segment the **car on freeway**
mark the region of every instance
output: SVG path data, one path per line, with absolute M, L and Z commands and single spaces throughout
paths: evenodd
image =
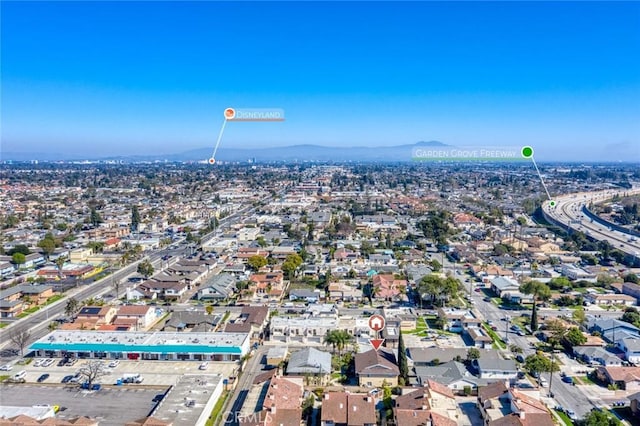
M 45 373 L 38 377 L 37 382 L 39 383 L 43 382 L 49 378 L 50 376 L 49 374 Z

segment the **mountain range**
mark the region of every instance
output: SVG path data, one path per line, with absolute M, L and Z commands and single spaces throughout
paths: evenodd
M 305 144 L 282 147 L 270 147 L 254 149 L 240 148 L 219 148 L 216 157 L 216 161 L 243 162 L 254 158 L 256 162 L 288 162 L 313 161 L 324 162 L 328 161 L 343 162 L 353 161 L 358 162 L 389 162 L 412 161 L 412 149 L 419 147 L 447 147 L 444 143 L 436 141 L 423 141 L 413 144 L 376 147 L 333 147 Z M 211 148 L 202 148 L 179 153 L 144 155 L 117 156 L 94 158 L 84 157 L 80 154 L 70 155 L 51 153 L 25 153 L 11 152 L 3 153 L 2 160 L 25 161 L 37 160 L 42 161 L 89 160 L 120 161 L 129 162 L 166 161 L 184 162 L 208 160 L 211 156 L 212 152 Z

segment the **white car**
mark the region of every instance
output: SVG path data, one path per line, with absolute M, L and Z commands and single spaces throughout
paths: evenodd
M 0 366 L 0 371 L 11 371 L 13 367 L 11 364 L 7 364 Z
M 109 368 L 116 368 L 119 364 L 120 361 L 118 360 L 112 360 L 108 365 Z
M 204 362 L 200 364 L 199 369 L 200 370 L 206 370 L 208 367 L 208 362 Z
M 44 360 L 43 359 L 39 359 L 34 362 L 34 367 L 41 367 L 43 364 Z

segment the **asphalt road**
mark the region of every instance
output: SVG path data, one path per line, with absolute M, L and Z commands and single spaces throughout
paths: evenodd
M 475 292 L 472 297 L 476 308 L 487 320 L 491 320 L 498 329 L 496 332 L 505 340 L 505 336 L 508 345 L 515 344 L 523 349 L 525 357 L 534 354 L 536 350 L 529 344 L 533 341 L 537 341 L 537 338 L 529 336 L 520 336 L 509 330 L 511 323 L 511 315 L 519 315 L 523 312 L 530 312 L 528 311 L 516 311 L 514 312 L 501 310 L 491 302 L 486 302 L 483 300 L 484 294 Z M 572 409 L 580 418 L 590 412 L 593 406 L 589 400 L 580 390 L 578 386 L 573 386 L 562 382 L 559 373 L 555 373 L 552 382 L 548 374 L 543 374 L 551 386 L 550 390 L 557 404 L 562 406 L 566 409 Z
M 231 398 L 227 402 L 227 408 L 222 411 L 232 415 L 227 415 L 225 425 L 232 426 L 236 426 L 240 423 L 237 422 L 239 414 L 256 376 L 264 372 L 260 365 L 270 346 L 260 346 L 255 351 L 247 363 L 240 376 L 237 385 Z
M 632 235 L 627 233 L 608 228 L 600 223 L 593 221 L 583 213 L 583 207 L 591 203 L 600 203 L 612 198 L 612 196 L 626 194 L 631 195 L 640 194 L 640 188 L 635 188 L 628 190 L 610 190 L 595 192 L 570 194 L 558 197 L 554 199 L 555 205 L 551 206 L 550 202 L 545 202 L 542 207 L 545 213 L 566 227 L 583 232 L 590 237 L 599 241 L 608 241 L 614 247 L 628 254 L 640 257 L 640 238 L 635 237 L 636 241 L 631 241 Z

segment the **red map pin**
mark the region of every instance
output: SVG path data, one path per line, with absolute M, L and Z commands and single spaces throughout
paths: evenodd
M 385 328 L 385 321 L 384 317 L 378 314 L 375 314 L 369 317 L 368 324 L 371 329 L 377 332 L 379 332 L 383 329 Z

